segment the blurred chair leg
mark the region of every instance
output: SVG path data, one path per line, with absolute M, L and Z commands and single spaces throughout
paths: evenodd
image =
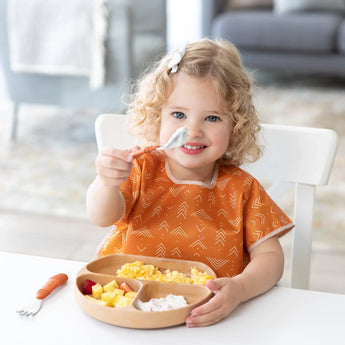
M 14 103 L 13 105 L 12 118 L 11 137 L 11 141 L 15 141 L 17 136 L 17 129 L 18 121 L 19 111 L 19 107 L 20 107 L 18 103 Z

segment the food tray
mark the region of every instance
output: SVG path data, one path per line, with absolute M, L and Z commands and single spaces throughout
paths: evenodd
M 212 293 L 205 285 L 201 285 L 174 283 L 169 283 L 128 278 L 117 277 L 116 272 L 123 264 L 138 261 L 156 266 L 163 272 L 167 269 L 176 270 L 189 276 L 192 267 L 196 267 L 200 271 L 205 272 L 214 277 L 216 276 L 213 270 L 205 264 L 194 261 L 178 260 L 134 255 L 118 254 L 114 254 L 96 260 L 91 262 L 82 268 L 78 273 L 75 284 L 75 299 L 79 306 L 89 315 L 101 321 L 122 327 L 148 329 L 168 327 L 184 323 L 191 310 L 204 303 L 211 298 Z M 82 287 L 86 279 L 90 279 L 103 285 L 115 279 L 118 283 L 127 282 L 137 294 L 132 303 L 128 306 L 120 308 L 109 307 L 101 305 L 90 300 L 82 293 Z M 158 298 L 165 297 L 169 294 L 182 295 L 186 300 L 188 305 L 184 307 L 172 310 L 165 311 L 149 312 L 141 311 L 136 307 L 138 300 L 145 302 L 153 298 Z

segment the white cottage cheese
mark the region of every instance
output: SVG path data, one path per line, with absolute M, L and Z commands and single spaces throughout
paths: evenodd
M 163 298 L 153 298 L 147 302 L 143 302 L 139 300 L 137 304 L 138 308 L 143 311 L 165 311 L 180 308 L 187 306 L 187 302 L 183 296 L 178 296 L 171 294 L 169 294 L 169 295 Z

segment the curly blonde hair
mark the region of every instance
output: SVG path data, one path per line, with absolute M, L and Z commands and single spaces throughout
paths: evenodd
M 251 89 L 252 85 L 251 79 L 244 69 L 238 52 L 235 46 L 226 40 L 216 40 L 204 39 L 187 45 L 182 59 L 178 65 L 178 73 L 182 72 L 190 76 L 198 78 L 210 77 L 213 82 L 217 91 L 227 103 L 227 114 L 233 122 L 232 131 L 227 151 L 219 160 L 221 165 L 230 165 L 239 166 L 246 162 L 252 162 L 259 158 L 261 150 L 256 141 L 257 134 L 260 129 L 257 113 L 252 101 Z M 172 92 L 175 84 L 175 75 L 168 66 L 174 52 L 167 55 L 154 65 L 153 69 L 137 82 L 135 90 L 131 97 L 127 113 L 129 120 L 131 131 L 148 142 L 158 145 L 161 115 L 161 110 Z

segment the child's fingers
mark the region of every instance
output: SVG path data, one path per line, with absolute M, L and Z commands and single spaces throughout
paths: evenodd
M 125 161 L 121 159 L 109 156 L 100 156 L 97 160 L 96 165 L 109 169 L 113 169 L 127 172 L 131 170 L 132 166 L 132 163 L 130 162 Z
M 223 307 L 224 305 L 222 297 L 218 295 L 218 291 L 215 289 L 211 291 L 213 291 L 215 295 L 207 302 L 204 304 L 192 310 L 191 315 L 194 316 L 199 316 L 216 310 Z M 213 280 L 212 283 L 214 283 Z
M 134 153 L 140 150 L 141 148 L 139 146 L 136 146 L 132 147 L 129 149 L 130 153 Z
M 132 155 L 132 149 L 124 149 L 124 150 L 111 147 L 105 147 L 101 150 L 100 155 L 107 156 L 120 159 L 129 162 L 131 162 L 133 158 Z
M 211 313 L 195 316 L 190 316 L 186 319 L 186 323 L 187 327 L 191 328 L 194 327 L 204 327 L 209 326 L 218 322 L 226 316 L 221 312 L 221 309 L 218 309 L 218 310 Z
M 132 155 L 129 149 L 125 150 L 121 150 L 114 148 L 110 147 L 106 147 L 101 150 L 96 160 L 96 164 L 97 166 L 126 171 L 130 170 L 132 167 Z
M 209 280 L 206 283 L 206 285 L 210 290 L 214 292 L 219 289 L 221 288 L 221 283 L 220 285 L 219 281 Z
M 97 174 L 101 179 L 105 185 L 110 186 L 118 186 L 127 180 L 132 168 L 132 157 L 130 151 L 130 149 L 122 150 L 110 147 L 104 147 L 100 152 L 96 159 L 95 165 L 96 165 Z
M 186 322 L 188 327 L 197 327 L 210 325 L 217 322 L 233 311 L 237 306 L 239 302 L 235 286 L 232 280 L 228 278 L 219 278 L 215 280 L 211 280 L 207 281 L 206 285 L 212 292 L 213 290 L 214 295 L 209 301 L 202 305 L 196 308 L 191 311 L 191 315 L 187 318 Z
M 203 305 L 193 310 L 192 311 L 190 316 L 186 319 L 186 323 L 188 327 L 196 327 L 207 326 L 215 323 L 219 321 L 227 315 L 226 309 L 224 307 L 224 301 L 216 295 L 213 298 Z
M 124 180 L 122 179 L 127 179 L 128 176 L 130 171 L 126 170 L 114 169 L 104 168 L 99 170 L 100 174 L 103 178 L 114 179 L 119 179 Z
M 97 174 L 102 181 L 103 181 L 104 185 L 112 187 L 117 186 L 119 186 L 126 181 L 130 173 L 130 170 L 123 170 L 111 168 L 104 167 L 104 166 L 100 164 L 98 166 L 96 163 L 96 166 Z M 129 164 L 131 163 L 126 163 Z

